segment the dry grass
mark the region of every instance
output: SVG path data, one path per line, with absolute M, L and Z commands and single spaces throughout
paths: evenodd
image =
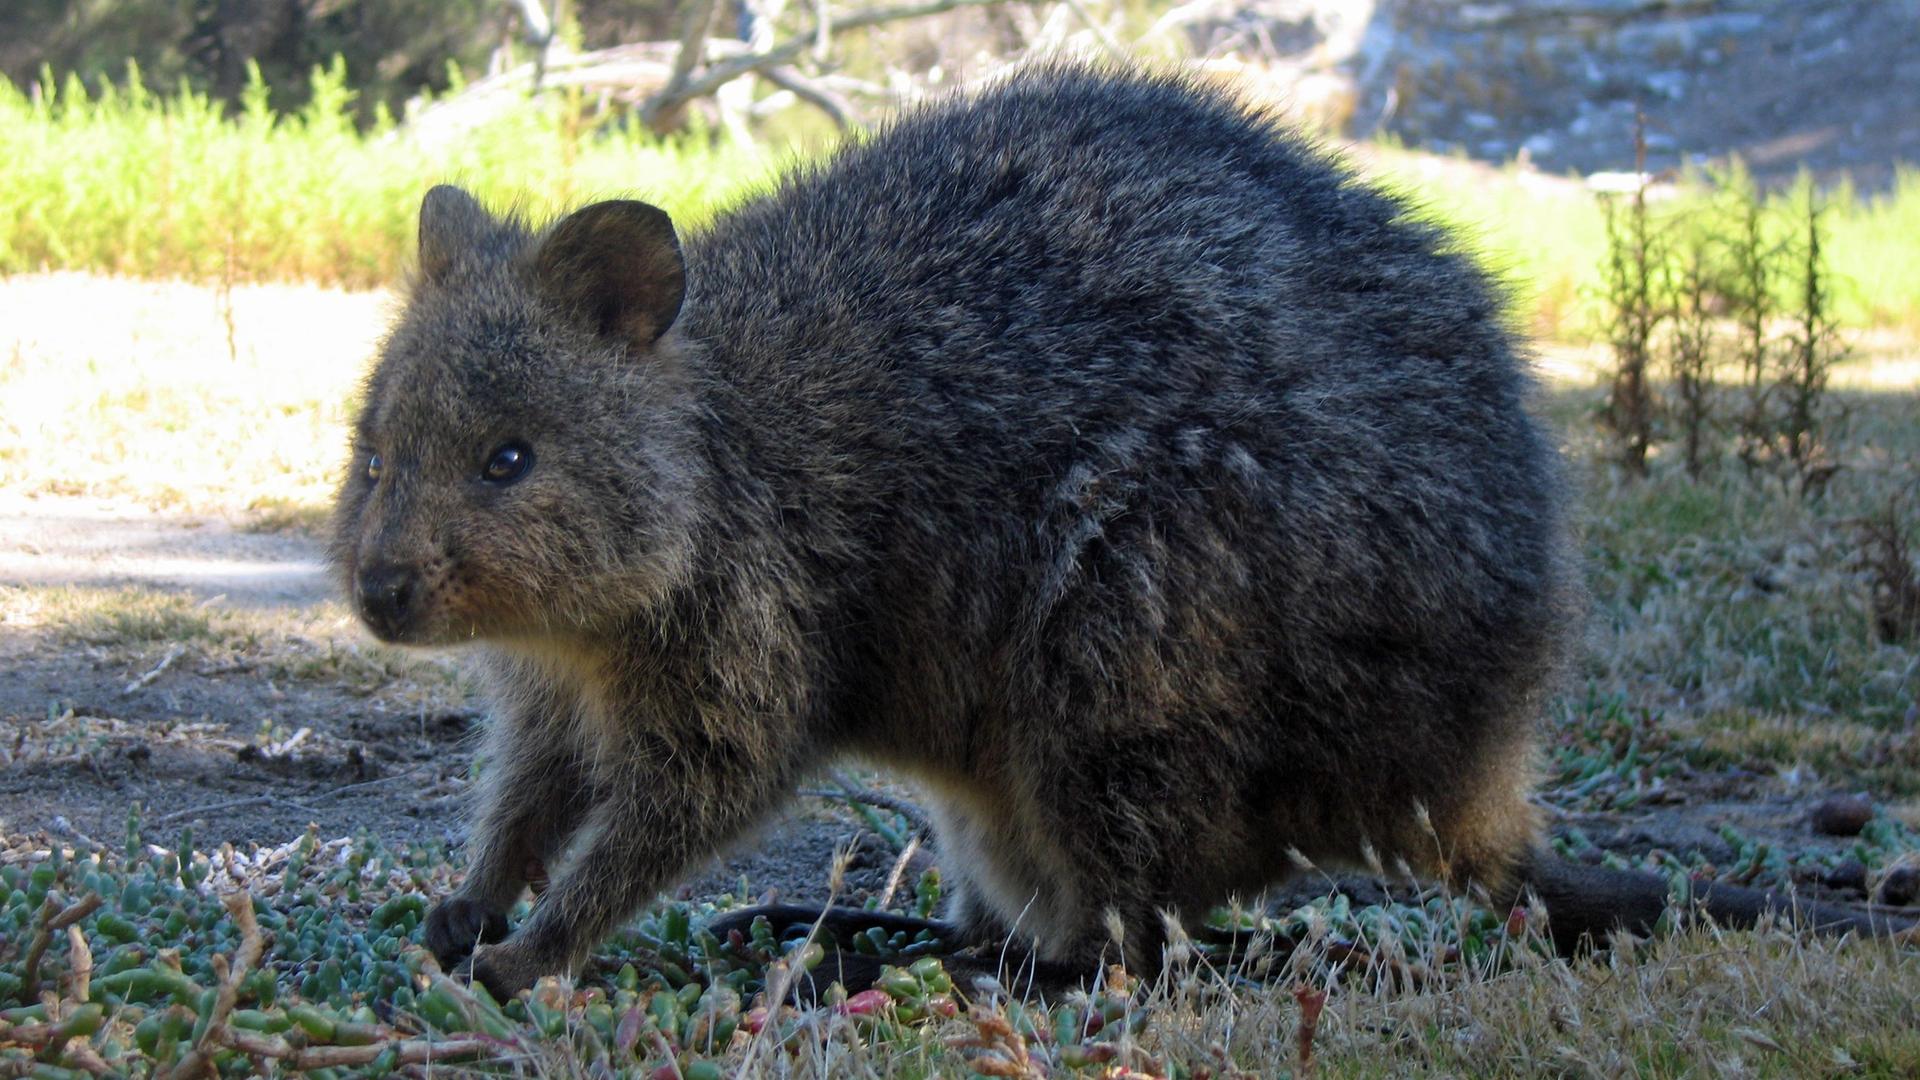
M 1716 935 L 1702 931 L 1572 964 L 1535 960 L 1493 975 L 1465 971 L 1420 991 L 1347 982 L 1333 987 L 1314 1042 L 1316 1074 L 1327 1077 L 1469 1076 L 1484 1077 L 1578 1076 L 1605 1077 L 1912 1075 L 1920 1069 L 1920 966 L 1913 955 L 1874 944 L 1809 943 L 1774 935 Z M 1207 1001 L 1182 988 L 1171 992 L 1178 1006 L 1151 1022 L 1143 1042 L 1147 1052 L 1199 1065 L 1223 1044 L 1236 1064 L 1259 1076 L 1276 1075 L 1278 1065 L 1296 1065 L 1300 1005 L 1287 987 Z
M 370 641 L 343 606 L 331 601 L 309 607 L 241 607 L 148 587 L 0 586 L 0 629 L 24 637 L 38 637 L 64 649 L 85 651 L 98 664 L 136 676 L 162 662 L 202 674 L 238 674 L 285 683 L 321 683 L 437 707 L 464 700 L 470 689 L 451 653 L 396 649 Z
M 980 992 L 970 1013 L 913 1027 L 836 1014 L 832 1008 L 794 1014 L 800 1031 L 780 1049 L 743 1033 L 713 1059 L 729 1076 L 752 1077 L 1098 1076 L 1118 1080 L 1185 1078 L 1592 1077 L 1909 1077 L 1920 1073 L 1920 969 L 1912 953 L 1871 942 L 1808 942 L 1773 932 L 1731 935 L 1704 929 L 1646 944 L 1623 943 L 1611 953 L 1570 963 L 1527 954 L 1502 969 L 1452 967 L 1422 988 L 1356 974 L 1324 940 L 1295 952 L 1287 974 L 1254 986 L 1203 970 L 1170 975 L 1122 1000 L 1126 1012 L 1109 1023 L 1095 1064 L 1074 1066 L 1058 1036 L 1024 1034 L 1030 1012 L 1017 994 L 1012 1004 Z M 531 1076 L 593 1076 L 571 1048 L 556 1044 L 521 1067 Z M 1326 994 L 1311 1025 L 1302 1022 L 1315 994 Z

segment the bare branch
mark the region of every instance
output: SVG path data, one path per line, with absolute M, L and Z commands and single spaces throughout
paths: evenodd
M 848 101 L 815 81 L 805 78 L 789 67 L 777 66 L 763 69 L 759 74 L 778 87 L 789 91 L 801 100 L 821 110 L 842 130 L 853 124 L 853 107 Z
M 894 812 L 904 818 L 915 831 L 929 835 L 933 833 L 932 822 L 924 809 L 911 801 L 860 786 L 836 772 L 832 777 L 840 786 L 839 790 L 814 788 L 800 789 L 799 795 L 850 804 L 859 803 Z
M 102 905 L 103 898 L 96 892 L 62 909 L 55 894 L 49 893 L 35 917 L 38 923 L 30 941 L 22 966 L 21 982 L 26 994 L 31 995 L 37 991 L 38 967 L 55 934 L 77 923 Z
M 643 121 L 656 132 L 663 132 L 678 126 L 681 106 L 692 97 L 676 97 L 687 84 L 693 70 L 704 54 L 704 48 L 718 4 L 718 0 L 689 0 L 690 6 L 682 26 L 677 48 L 666 85 L 643 105 L 641 112 Z
M 788 63 L 817 43 L 817 35 L 806 39 L 790 40 L 763 52 L 741 55 L 710 66 L 702 75 L 689 79 L 676 90 L 670 85 L 648 102 L 648 109 L 662 110 L 708 94 L 736 78 Z M 997 6 L 1008 0 L 925 0 L 921 3 L 857 11 L 832 19 L 825 29 L 830 34 L 840 34 L 851 30 L 890 22 L 923 17 L 959 9 Z
M 1107 53 L 1118 60 L 1124 61 L 1128 59 L 1128 53 L 1097 20 L 1082 0 L 1064 0 L 1064 2 L 1096 38 Z

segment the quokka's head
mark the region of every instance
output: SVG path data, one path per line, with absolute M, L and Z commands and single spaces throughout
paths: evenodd
M 687 286 L 680 249 L 667 214 L 642 202 L 614 201 L 590 205 L 541 230 L 493 216 L 457 187 L 430 190 L 420 208 L 418 269 L 406 302 L 366 383 L 334 511 L 331 557 L 358 615 L 383 640 L 420 644 L 582 632 L 657 598 L 687 571 L 692 493 L 699 483 L 684 358 L 672 332 Z

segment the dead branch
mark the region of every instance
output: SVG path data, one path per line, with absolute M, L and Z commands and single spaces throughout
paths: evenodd
M 152 824 L 157 827 L 181 820 L 187 820 L 207 814 L 259 805 L 274 804 L 288 806 L 317 817 L 319 812 L 306 804 L 291 800 L 283 794 L 249 797 L 177 811 L 155 819 Z
M 174 645 L 167 652 L 161 661 L 153 668 L 128 683 L 123 690 L 123 694 L 132 694 L 148 686 L 169 668 L 184 653 L 184 646 Z
M 842 130 L 854 123 L 854 108 L 848 101 L 819 83 L 803 76 L 790 67 L 774 66 L 762 70 L 759 74 L 773 84 L 792 93 L 798 98 L 822 111 Z
M 37 985 L 39 965 L 55 934 L 78 922 L 101 906 L 103 899 L 98 893 L 92 893 L 82 900 L 61 909 L 54 894 L 49 894 L 37 914 L 38 925 L 30 942 L 22 965 L 21 984 L 30 994 Z
M 210 1070 L 214 1052 L 225 1040 L 228 1019 L 236 1005 L 241 984 L 259 961 L 265 947 L 265 939 L 257 924 L 251 894 L 237 891 L 226 896 L 222 902 L 242 932 L 242 942 L 230 965 L 224 956 L 215 955 L 212 964 L 220 981 L 210 1015 L 199 1039 L 170 1075 L 173 1080 L 186 1080 Z
M 704 49 L 719 0 L 690 0 L 690 4 L 665 85 L 642 105 L 641 116 L 650 129 L 662 134 L 677 128 L 682 120 L 687 99 L 676 97 L 688 82 L 694 68 L 704 56 Z
M 690 78 L 677 89 L 664 88 L 642 108 L 655 113 L 711 93 L 734 79 L 788 63 L 816 45 L 820 39 L 817 33 L 804 38 L 791 39 L 762 52 L 747 53 L 709 65 L 703 74 Z M 824 30 L 829 35 L 886 23 L 934 15 L 957 9 L 998 6 L 1007 0 L 927 0 L 921 3 L 859 11 L 831 19 Z
M 891 811 L 905 818 L 912 829 L 926 835 L 933 835 L 931 821 L 925 810 L 913 802 L 877 791 L 860 787 L 836 772 L 832 779 L 841 786 L 839 790 L 812 788 L 800 790 L 800 795 L 845 803 L 859 803 Z
M 351 1046 L 329 1045 L 297 1049 L 283 1037 L 228 1027 L 223 1033 L 224 1044 L 252 1056 L 275 1059 L 295 1071 L 368 1065 L 392 1048 L 395 1054 L 395 1064 L 404 1066 L 486 1054 L 499 1048 L 498 1041 L 477 1037 L 432 1040 L 424 1039 L 380 1042 Z

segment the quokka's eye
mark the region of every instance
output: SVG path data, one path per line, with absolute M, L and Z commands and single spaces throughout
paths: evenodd
M 365 468 L 365 473 L 368 480 L 372 482 L 377 482 L 382 472 L 383 464 L 381 456 L 376 453 L 368 457 Z
M 532 449 L 525 442 L 514 441 L 502 445 L 493 451 L 483 470 L 482 478 L 489 483 L 500 485 L 510 484 L 524 477 L 533 465 Z

